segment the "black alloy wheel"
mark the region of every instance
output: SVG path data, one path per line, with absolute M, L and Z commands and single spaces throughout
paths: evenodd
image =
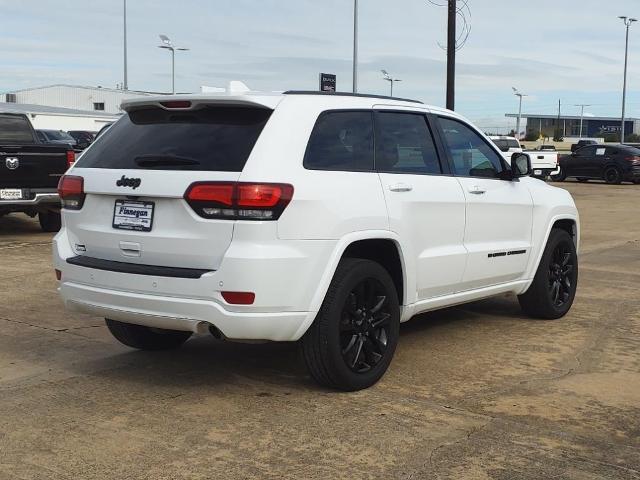
M 619 169 L 615 167 L 610 167 L 605 170 L 604 175 L 604 179 L 607 184 L 620 184 L 622 180 L 622 175 Z
M 360 373 L 368 372 L 379 363 L 384 356 L 388 345 L 391 314 L 384 286 L 376 278 L 366 278 L 359 283 L 348 295 L 344 304 L 340 325 L 340 345 L 343 358 L 346 364 L 353 372 Z
M 572 252 L 566 243 L 559 243 L 553 251 L 551 261 L 549 264 L 549 290 L 554 307 L 558 308 L 562 308 L 571 297 L 574 287 L 572 283 L 573 277 L 572 273 L 575 267 Z

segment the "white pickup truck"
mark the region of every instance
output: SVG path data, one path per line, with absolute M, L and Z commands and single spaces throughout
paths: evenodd
M 556 152 L 551 151 L 527 150 L 525 153 L 529 154 L 532 166 L 532 176 L 544 179 L 558 169 L 558 156 Z M 507 136 L 489 136 L 492 141 L 500 150 L 506 160 L 510 163 L 513 153 L 522 153 L 523 151 L 519 141 L 515 137 Z

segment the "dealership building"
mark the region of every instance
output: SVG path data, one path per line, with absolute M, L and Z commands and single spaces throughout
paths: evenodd
M 572 115 L 562 115 L 559 117 L 556 115 L 522 114 L 521 118 L 526 120 L 526 132 L 532 131 L 540 134 L 546 137 L 553 137 L 555 129 L 559 126 L 562 132 L 564 137 L 601 137 L 605 135 L 619 133 L 621 128 L 621 121 L 620 117 L 606 117 L 586 116 L 582 117 L 582 135 L 580 135 L 580 123 L 581 117 Z M 640 119 L 632 118 L 626 118 L 625 123 L 625 135 L 631 133 L 640 134 Z M 517 118 L 518 114 L 506 114 L 506 117 L 513 118 Z

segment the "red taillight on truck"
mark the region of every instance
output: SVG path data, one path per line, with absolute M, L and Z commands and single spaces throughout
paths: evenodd
M 69 169 L 75 162 L 76 158 L 76 156 L 75 151 L 72 150 L 68 150 L 66 153 L 67 165 Z
M 58 186 L 58 193 L 60 197 L 63 208 L 71 210 L 78 210 L 82 208 L 85 199 L 84 184 L 83 177 L 70 175 L 65 175 L 60 178 Z
M 294 189 L 292 185 L 286 184 L 262 183 L 228 182 L 196 182 L 187 189 L 184 198 L 194 211 L 203 218 L 218 219 L 247 220 L 277 220 L 291 200 Z

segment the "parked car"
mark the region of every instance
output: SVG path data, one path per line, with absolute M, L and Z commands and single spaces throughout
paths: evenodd
M 532 162 L 532 176 L 538 178 L 545 179 L 552 173 L 557 171 L 558 158 L 556 153 L 544 153 L 537 151 L 529 151 L 528 153 Z M 520 142 L 515 137 L 503 136 L 490 136 L 491 141 L 500 149 L 506 161 L 510 162 L 513 154 L 523 152 Z
M 581 148 L 585 146 L 592 145 L 597 145 L 598 143 L 597 141 L 593 140 L 585 139 L 581 139 L 576 143 L 571 145 L 570 149 L 572 153 Z
M 69 145 L 74 148 L 77 147 L 77 143 L 75 139 L 68 133 L 62 130 L 41 129 L 37 130 L 39 139 L 43 143 L 53 144 L 58 145 Z
M 110 122 L 103 125 L 96 134 L 94 140 L 96 139 L 100 136 L 104 134 L 111 126 L 115 122 Z
M 27 116 L 23 114 L 0 113 L 0 216 L 15 212 L 22 212 L 34 218 L 37 214 L 42 230 L 49 232 L 57 231 L 60 227 L 60 201 L 56 187 L 60 178 L 75 160 L 75 152 L 68 145 L 41 144 Z
M 54 240 L 54 262 L 61 295 L 68 309 L 103 316 L 114 338 L 131 347 L 149 350 L 177 348 L 195 332 L 211 331 L 218 339 L 299 341 L 310 375 L 322 385 L 345 390 L 364 389 L 379 380 L 391 362 L 399 337 L 399 324 L 419 313 L 510 292 L 517 294 L 524 311 L 537 318 L 556 319 L 566 314 L 573 301 L 578 276 L 579 215 L 569 193 L 528 176 L 531 168 L 528 154 L 515 154 L 509 166 L 493 143 L 477 128 L 455 112 L 395 98 L 316 92 L 286 92 L 281 94 L 191 95 L 144 97 L 123 102 L 124 116 L 91 146 L 59 183 L 65 224 Z
M 635 183 L 640 183 L 640 149 L 627 145 L 589 145 L 581 148 L 570 155 L 560 157 L 560 172 L 551 178 L 556 181 L 562 181 L 570 177 L 574 177 L 581 181 L 587 181 L 591 179 L 603 180 L 610 184 L 619 184 L 624 181 L 629 181 Z
M 89 131 L 85 130 L 71 130 L 67 132 L 76 142 L 76 145 L 78 149 L 82 150 L 86 148 L 95 140 L 96 132 Z

